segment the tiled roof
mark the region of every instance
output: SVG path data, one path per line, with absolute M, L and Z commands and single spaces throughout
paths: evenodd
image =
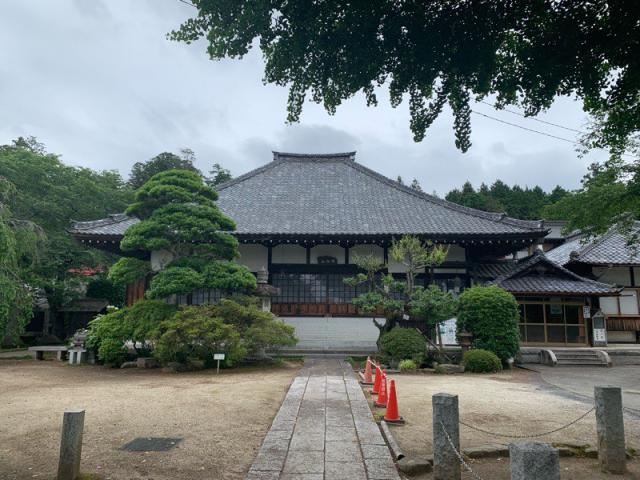
M 112 214 L 105 218 L 93 221 L 75 222 L 70 231 L 72 233 L 79 236 L 85 235 L 100 236 L 122 236 L 128 227 L 139 222 L 137 218 L 128 216 L 124 214 Z
M 488 213 L 457 205 L 406 187 L 355 162 L 355 152 L 327 155 L 293 154 L 274 152 L 274 160 L 266 165 L 218 187 L 220 208 L 237 222 L 237 233 L 258 234 L 324 234 L 328 235 L 351 234 L 456 234 L 492 235 L 524 233 L 543 236 L 545 232 L 540 222 L 515 220 L 502 214 Z
M 474 264 L 469 271 L 474 278 L 481 280 L 494 279 L 509 272 L 515 267 L 515 263 L 511 261 L 500 261 L 502 262 L 482 263 Z
M 527 294 L 582 295 L 617 295 L 621 289 L 606 284 L 582 277 L 570 271 L 546 257 L 544 253 L 538 251 L 531 256 L 518 261 L 510 271 L 498 277 L 490 283 L 497 285 L 514 294 Z
M 238 234 L 273 235 L 397 235 L 403 234 L 481 236 L 521 235 L 527 238 L 542 237 L 547 233 L 540 222 L 517 220 L 498 213 L 489 213 L 454 204 L 399 184 L 355 162 L 355 152 L 315 155 L 274 152 L 274 161 L 217 187 L 219 194 L 218 207 L 236 222 Z M 106 229 L 111 234 L 123 234 L 125 229 L 137 220 L 107 221 L 77 223 L 73 232 L 102 234 Z
M 566 265 L 573 262 L 595 265 L 640 265 L 640 248 L 629 245 L 625 236 L 612 228 L 610 232 L 585 242 L 583 236 L 578 235 L 568 238 L 565 243 L 547 252 L 547 256 L 554 261 L 562 265 Z M 640 222 L 635 222 L 634 232 L 640 235 Z

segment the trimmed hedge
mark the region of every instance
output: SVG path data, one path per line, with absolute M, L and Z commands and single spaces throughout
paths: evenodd
M 384 334 L 380 340 L 380 346 L 382 354 L 390 360 L 398 362 L 407 359 L 412 359 L 417 363 L 421 363 L 424 357 L 426 346 L 425 340 L 418 330 L 406 328 L 396 327 Z
M 477 286 L 465 290 L 459 297 L 459 310 L 457 320 L 457 328 L 458 334 L 465 329 L 473 335 L 472 348 L 490 350 L 503 362 L 515 356 L 519 349 L 519 311 L 518 304 L 514 296 L 508 292 L 496 286 Z
M 472 349 L 464 353 L 463 361 L 465 366 L 465 371 L 476 373 L 488 373 L 500 371 L 502 368 L 501 361 L 493 352 L 480 349 Z

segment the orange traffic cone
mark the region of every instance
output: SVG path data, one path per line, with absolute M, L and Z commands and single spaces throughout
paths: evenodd
M 384 420 L 389 423 L 404 423 L 404 419 L 399 415 L 397 399 L 395 380 L 391 379 L 390 381 L 387 408 L 384 416 Z
M 370 357 L 367 357 L 367 359 L 364 373 L 364 377 L 362 383 L 367 385 L 371 385 L 373 383 L 372 380 L 372 374 L 371 361 Z
M 371 391 L 372 395 L 376 395 L 379 393 L 381 384 L 382 376 L 382 372 L 379 366 L 380 365 L 376 365 L 376 370 L 375 377 L 372 390 Z
M 388 402 L 387 393 L 387 385 L 386 372 L 382 370 L 382 376 L 381 380 L 380 391 L 378 395 L 378 399 L 373 403 L 378 407 L 386 407 Z

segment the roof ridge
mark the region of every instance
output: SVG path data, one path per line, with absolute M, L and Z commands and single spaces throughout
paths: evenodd
M 509 217 L 504 213 L 499 213 L 487 212 L 475 209 L 454 203 L 401 184 L 355 161 L 348 164 L 348 165 L 372 177 L 406 193 L 408 193 L 446 208 L 496 222 L 497 223 L 504 223 L 513 226 L 534 230 L 538 229 L 542 232 L 544 228 L 539 220 L 522 220 Z
M 273 155 L 273 161 L 294 161 L 306 159 L 312 161 L 323 160 L 332 161 L 336 159 L 355 161 L 356 151 L 329 153 L 302 153 L 288 152 L 272 151 Z
M 539 262 L 545 262 L 574 279 L 580 281 L 600 286 L 612 287 L 610 285 L 581 276 L 569 270 L 557 263 L 547 257 L 544 252 L 538 250 L 528 257 L 521 259 L 522 263 L 518 265 L 511 271 L 496 278 L 492 283 L 499 283 L 509 279 L 529 268 Z

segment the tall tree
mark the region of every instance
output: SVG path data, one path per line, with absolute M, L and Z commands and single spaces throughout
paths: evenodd
M 131 170 L 128 183 L 134 189 L 138 189 L 156 174 L 165 171 L 173 169 L 178 169 L 187 170 L 200 173 L 198 169 L 194 166 L 195 156 L 192 150 L 188 149 L 183 149 L 180 156 L 169 152 L 164 152 L 157 155 L 151 159 L 145 162 L 138 162 L 134 164 Z
M 101 251 L 86 248 L 73 241 L 67 231 L 73 220 L 91 220 L 104 217 L 110 213 L 121 212 L 130 201 L 131 192 L 117 172 L 111 171 L 97 172 L 87 168 L 74 167 L 63 164 L 57 155 L 46 152 L 46 148 L 33 137 L 20 138 L 9 145 L 0 145 L 0 177 L 4 177 L 13 187 L 12 194 L 5 199 L 5 208 L 11 212 L 12 223 L 20 228 L 13 228 L 13 234 L 17 236 L 17 246 L 21 249 L 22 275 L 26 275 L 30 287 L 44 288 L 53 309 L 72 295 L 70 268 L 107 264 L 113 261 L 112 257 Z
M 640 220 L 640 162 L 625 162 L 621 159 L 615 157 L 605 162 L 592 164 L 582 181 L 581 187 L 577 190 L 561 197 L 560 200 L 544 209 L 544 216 L 570 221 L 565 228 L 568 231 L 578 229 L 589 235 L 601 234 L 612 228 L 616 228 L 627 235 L 630 242 L 637 243 L 638 239 L 633 235 L 631 227 L 635 221 Z
M 229 169 L 224 168 L 218 163 L 214 163 L 211 170 L 209 171 L 210 177 L 206 178 L 206 182 L 209 186 L 214 187 L 218 185 L 227 182 L 233 178 Z
M 231 233 L 235 228 L 235 223 L 221 212 L 216 205 L 217 192 L 205 184 L 199 173 L 187 170 L 169 170 L 157 174 L 136 191 L 134 202 L 125 211 L 141 219 L 140 223 L 132 226 L 126 231 L 121 243 L 122 251 L 134 254 L 140 251 L 150 252 L 163 250 L 171 256 L 171 262 L 153 277 L 150 288 L 147 294 L 150 298 L 163 298 L 178 294 L 187 294 L 201 288 L 210 288 L 225 291 L 249 291 L 256 287 L 256 279 L 247 268 L 231 261 L 238 255 L 238 241 Z M 120 285 L 145 276 L 150 270 L 148 263 L 133 257 L 122 257 L 112 268 L 110 278 Z
M 30 222 L 16 219 L 7 207 L 11 197 L 15 195 L 15 186 L 4 178 L 0 176 L 0 345 L 14 345 L 18 343 L 19 337 L 32 314 L 32 288 L 28 285 L 33 276 L 33 270 L 39 260 L 42 235 L 40 230 Z
M 356 2 L 346 0 L 295 2 L 285 0 L 216 2 L 205 0 L 192 0 L 196 14 L 169 35 L 171 39 L 192 43 L 203 37 L 208 42 L 207 51 L 211 59 L 242 58 L 255 45 L 259 45 L 265 58 L 265 81 L 289 88 L 288 121 L 298 121 L 307 96 L 333 114 L 342 101 L 362 91 L 369 105 L 377 105 L 376 86 L 388 85 L 393 107 L 409 98 L 410 126 L 416 141 L 420 141 L 447 103 L 453 112 L 456 147 L 465 152 L 470 146 L 472 100 L 496 95 L 498 109 L 510 104 L 522 105 L 526 115 L 535 115 L 549 107 L 557 96 L 577 97 L 582 100 L 584 111 L 601 120 L 602 129 L 593 129 L 594 139 L 609 147 L 621 146 L 640 127 L 640 12 L 634 0 L 515 0 L 511 1 L 427 0 Z

